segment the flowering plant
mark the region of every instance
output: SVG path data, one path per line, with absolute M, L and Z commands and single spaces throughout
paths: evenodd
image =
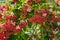
M 0 3 L 0 40 L 60 40 L 60 36 L 59 38 L 60 34 L 60 1 L 58 0 L 48 0 L 50 1 L 46 0 L 7 0 L 3 3 L 4 2 Z

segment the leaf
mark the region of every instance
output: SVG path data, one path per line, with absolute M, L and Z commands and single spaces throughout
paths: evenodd
M 60 11 L 60 7 L 56 7 L 55 6 L 54 11 Z
M 32 12 L 27 13 L 27 18 L 29 18 L 33 16 L 34 14 L 34 10 L 30 11 Z

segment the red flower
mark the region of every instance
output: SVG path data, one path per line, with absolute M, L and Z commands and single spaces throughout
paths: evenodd
M 58 17 L 58 22 L 60 22 L 60 17 Z
M 7 40 L 9 38 L 10 34 L 9 32 L 2 33 L 1 31 L 0 36 L 0 40 Z
M 23 28 L 27 26 L 28 24 L 28 23 L 22 20 L 20 22 L 20 28 Z
M 41 16 L 47 18 L 49 15 L 50 10 L 49 12 L 49 10 L 44 8 L 45 9 L 41 9 L 40 12 Z
M 44 18 L 38 15 L 35 15 L 30 19 L 27 20 L 34 23 L 39 23 L 40 24 L 44 22 L 46 20 Z
M 45 9 L 41 9 L 40 12 L 41 13 L 49 13 L 49 10 L 44 8 Z
M 23 9 L 25 11 L 27 11 L 28 7 L 26 6 L 24 6 Z
M 46 18 L 47 16 L 48 18 L 48 14 L 47 13 L 43 13 L 42 16 Z
M 12 15 L 14 16 L 9 15 L 7 16 L 6 17 L 7 21 L 9 19 L 16 19 L 16 16 Z
M 0 33 L 0 40 L 2 40 L 4 36 L 4 34 L 2 33 Z
M 2 28 L 7 31 L 13 31 L 15 29 L 15 25 L 10 21 L 12 20 L 7 20 L 5 24 L 2 25 Z
M 2 20 L 2 15 L 0 13 L 0 20 Z
M 1 7 L 0 5 L 0 12 L 3 12 L 7 10 L 7 6 L 6 5 L 2 5 Z
M 0 5 L 0 12 L 2 12 L 3 11 Z
M 7 18 L 5 19 L 11 19 L 11 16 L 9 15 L 5 17 Z
M 5 5 L 3 5 L 2 8 L 3 11 L 6 11 L 7 10 L 7 6 Z
M 52 20 L 53 22 L 57 22 L 59 20 L 54 16 L 56 15 L 52 15 Z
M 16 15 L 15 17 L 14 13 L 11 14 L 6 16 L 7 21 L 9 18 L 9 20 L 12 19 L 16 19 Z
M 19 27 L 21 26 L 16 26 L 15 31 L 14 29 L 14 33 L 18 33 L 23 29 Z
M 23 9 L 24 11 L 29 12 L 31 11 L 30 7 L 29 9 L 28 6 L 24 6 Z
M 10 34 L 11 33 L 6 31 L 4 34 L 6 40 L 9 38 Z
M 0 40 L 6 40 L 4 33 L 0 33 Z

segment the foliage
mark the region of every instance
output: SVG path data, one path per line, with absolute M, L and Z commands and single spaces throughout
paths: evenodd
M 60 40 L 60 36 L 59 38 L 60 34 L 60 1 L 58 0 L 7 0 L 3 2 L 1 1 L 3 3 L 0 3 L 0 40 Z

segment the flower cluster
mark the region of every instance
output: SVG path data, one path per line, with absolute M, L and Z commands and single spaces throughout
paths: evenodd
M 56 11 L 57 9 L 55 11 L 55 8 L 59 5 L 59 8 L 60 6 L 60 1 L 59 0 L 55 0 L 56 5 L 57 4 L 59 4 L 55 6 L 54 4 L 54 6 L 49 4 L 50 3 L 43 1 L 45 0 L 41 1 L 43 0 L 26 0 L 28 1 L 24 0 L 27 2 L 23 3 L 22 4 L 22 0 L 11 0 L 13 1 L 8 4 L 5 4 L 0 6 L 0 23 L 1 21 L 0 26 L 0 40 L 9 40 L 7 39 L 11 36 L 9 35 L 14 35 L 16 32 L 17 34 L 21 32 L 22 30 L 22 28 L 25 33 L 22 32 L 22 37 L 26 32 L 30 35 L 27 36 L 30 37 L 26 39 L 22 38 L 23 39 L 19 38 L 22 40 L 30 40 L 31 37 L 31 40 L 36 40 L 34 39 L 39 40 L 41 40 L 39 39 L 43 40 L 44 39 L 40 39 L 43 37 L 43 36 L 49 38 L 47 40 L 51 39 L 52 40 L 56 38 L 56 32 L 57 34 L 60 30 L 60 11 Z M 42 27 L 44 29 L 39 29 Z M 13 4 L 11 3 L 14 2 Z M 41 35 L 42 37 L 40 38 Z M 28 29 L 30 30 L 27 30 Z M 42 30 L 44 31 L 41 31 Z M 27 32 L 28 31 L 30 32 Z M 48 34 L 50 35 L 47 35 Z

